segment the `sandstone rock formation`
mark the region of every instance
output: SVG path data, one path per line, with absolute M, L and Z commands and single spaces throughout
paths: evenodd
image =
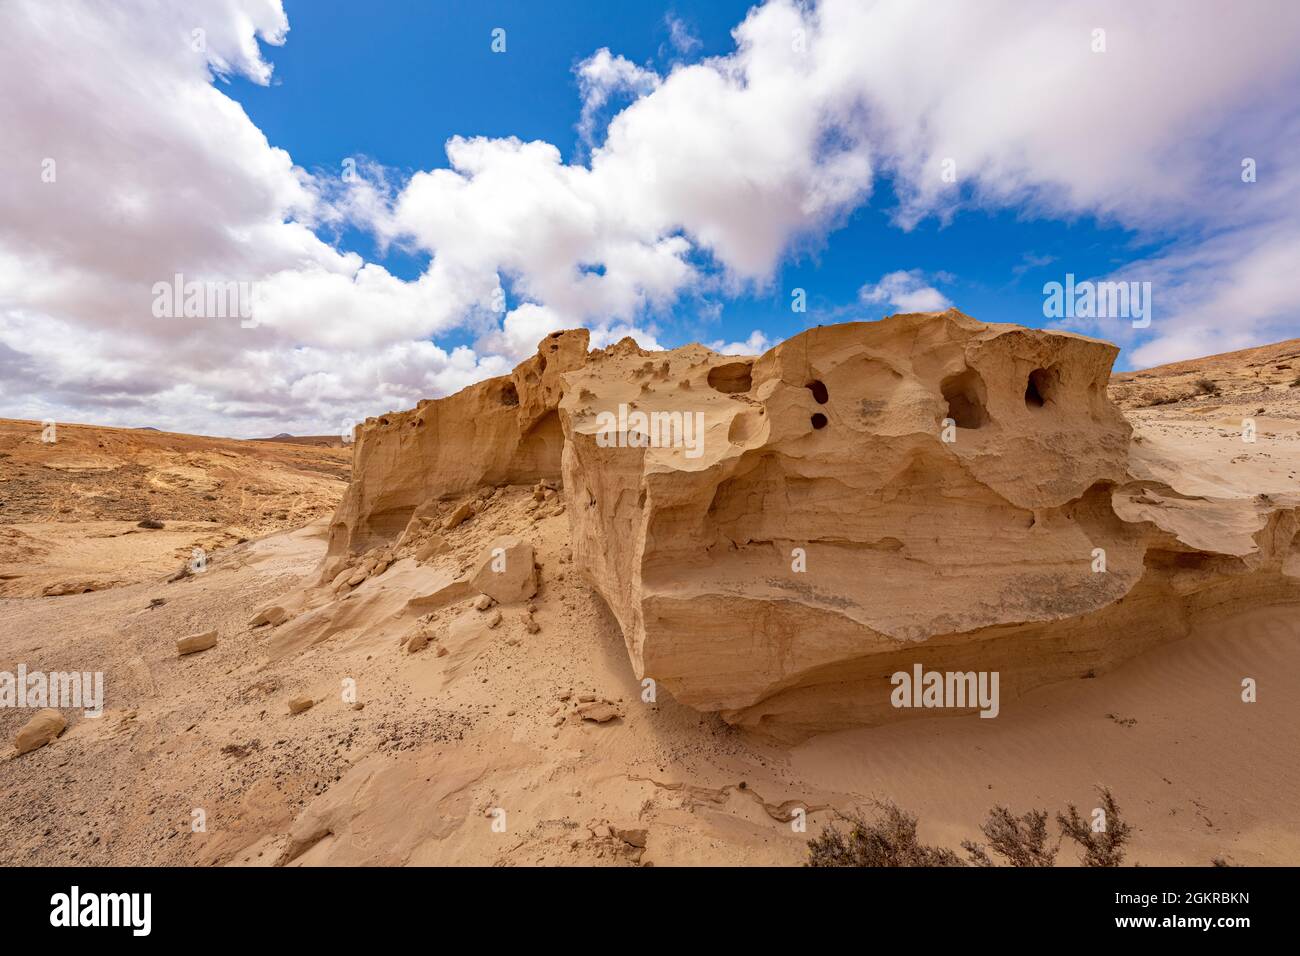
M 539 346 L 538 353 L 506 376 L 485 380 L 442 400 L 421 402 L 416 409 L 369 419 L 356 429 L 353 479 L 332 524 L 326 570 L 342 568 L 345 558 L 381 543 L 391 543 L 407 530 L 412 518 L 436 509 L 437 504 L 484 485 L 521 484 L 559 476 L 563 437 L 557 409 L 564 373 L 585 363 L 590 334 L 585 330 L 552 333 Z M 457 515 L 457 525 L 472 513 L 471 507 Z
M 648 353 L 629 341 L 588 354 L 586 332 L 554 333 L 515 372 L 360 428 L 351 487 L 335 518 L 320 582 L 342 592 L 377 576 L 403 547 L 433 556 L 435 533 L 450 532 L 490 505 L 493 486 L 561 480 L 575 563 L 603 598 L 623 631 L 633 668 L 684 704 L 787 738 L 907 715 L 890 705 L 890 675 L 898 670 L 999 671 L 1004 698 L 1062 678 L 1087 676 L 1254 602 L 1300 603 L 1300 553 L 1295 542 L 1300 494 L 1291 488 L 1260 496 L 1219 476 L 1163 468 L 1157 451 L 1130 443 L 1132 429 L 1106 394 L 1116 347 L 1078 335 L 982 323 L 953 310 L 809 329 L 756 358 L 726 357 L 699 345 Z M 487 591 L 447 573 L 418 611 Z

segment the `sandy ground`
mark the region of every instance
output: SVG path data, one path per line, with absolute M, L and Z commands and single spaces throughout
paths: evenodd
M 0 670 L 102 670 L 106 676 L 105 714 L 97 719 L 66 710 L 70 728 L 51 745 L 22 756 L 0 753 L 0 862 L 8 864 L 584 864 L 607 865 L 798 864 L 823 824 L 878 797 L 917 813 L 922 839 L 956 848 L 999 802 L 1017 811 L 1095 806 L 1095 785 L 1108 786 L 1136 832 L 1127 861 L 1144 864 L 1297 864 L 1300 860 L 1300 616 L 1295 608 L 1257 608 L 1225 627 L 1159 647 L 1101 676 L 1046 686 L 1002 705 L 1000 717 L 917 718 L 882 727 L 823 735 L 790 749 L 753 737 L 673 702 L 665 693 L 645 702 L 613 620 L 567 559 L 567 518 L 534 506 L 530 488 L 500 489 L 485 511 L 447 535 L 452 551 L 424 568 L 402 561 L 351 594 L 361 613 L 319 643 L 286 651 L 271 627 L 250 628 L 249 617 L 311 576 L 323 552 L 326 521 L 215 545 L 206 571 L 169 584 L 165 568 L 191 536 L 219 534 L 195 521 L 153 533 L 151 551 L 137 553 L 126 520 L 84 522 L 85 563 L 106 571 L 128 560 L 135 574 L 106 589 L 54 597 L 0 598 Z M 1248 376 L 1204 412 L 1201 398 L 1127 411 L 1137 427 L 1135 457 L 1191 486 L 1211 487 L 1228 468 L 1263 492 L 1294 487 L 1300 462 L 1300 389 L 1277 385 L 1253 445 L 1240 441 L 1241 415 L 1261 407 Z M 501 533 L 516 533 L 535 544 L 543 581 L 534 612 L 541 632 L 526 633 L 522 606 L 477 611 L 466 601 L 431 612 L 425 623 L 434 640 L 418 654 L 402 650 L 392 611 L 436 576 L 460 573 Z M 59 526 L 26 515 L 3 528 L 45 536 L 40 562 L 72 562 L 78 546 Z M 177 638 L 210 628 L 221 634 L 215 649 L 182 659 L 175 652 Z M 600 724 L 579 715 L 584 696 L 607 701 L 622 715 Z M 0 739 L 10 740 L 28 713 L 0 709 Z M 302 694 L 317 702 L 309 711 L 290 716 L 287 701 Z M 1258 702 L 1241 702 L 1242 678 L 1258 680 Z M 359 710 L 344 692 L 354 681 Z M 1076 861 L 1067 845 L 1058 862 Z

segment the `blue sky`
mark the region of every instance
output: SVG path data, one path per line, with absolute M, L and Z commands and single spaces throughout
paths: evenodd
M 375 6 L 339 0 L 288 1 L 285 6 L 292 26 L 288 44 L 268 51 L 276 76 L 268 87 L 236 77 L 229 90 L 273 145 L 287 149 L 297 163 L 328 176 L 348 157 L 367 156 L 402 175 L 448 165 L 443 145 L 452 135 L 538 139 L 557 145 L 568 163 L 586 159 L 576 129 L 581 103 L 574 67 L 601 47 L 665 74 L 677 63 L 735 52 L 732 29 L 751 6 L 743 2 L 682 3 L 626 2 L 392 4 L 383 14 Z M 932 216 L 908 231 L 891 224 L 890 213 L 897 206 L 889 176 L 881 176 L 871 200 L 827 236 L 795 243 L 769 284 L 732 296 L 687 299 L 654 317 L 663 344 L 673 346 L 691 341 L 742 340 L 755 328 L 777 341 L 818 323 L 877 318 L 896 310 L 887 303 L 859 302 L 858 289 L 890 272 L 921 269 L 955 305 L 985 321 L 1044 326 L 1042 285 L 1072 270 L 1079 278 L 1104 275 L 1163 243 L 1084 213 L 1064 221 L 1015 210 L 969 209 L 944 222 Z M 382 264 L 404 279 L 414 279 L 427 267 L 429 257 L 391 248 L 384 255 L 364 230 L 349 229 L 326 238 Z M 669 19 L 677 19 L 699 43 L 686 58 L 672 44 Z M 791 289 L 807 289 L 807 313 L 791 312 Z M 491 30 L 507 28 L 507 53 L 492 53 Z M 461 329 L 439 340 L 459 344 L 473 337 Z
M 597 348 L 630 334 L 648 348 L 699 341 L 727 352 L 760 352 L 808 326 L 953 306 L 981 320 L 1054 327 L 1115 341 L 1128 370 L 1300 336 L 1295 267 L 1300 255 L 1300 5 L 1290 0 L 1146 0 L 980 0 L 773 0 L 745 3 L 255 0 L 8 0 L 0 19 L 0 130 L 0 415 L 244 436 L 321 433 L 509 372 L 550 330 L 586 326 Z M 1126 316 L 1046 317 L 1044 286 L 1067 279 L 1150 284 L 1151 323 L 1138 327 Z M 256 322 L 170 311 L 157 297 L 178 276 L 199 289 L 241 284 Z M 505 52 L 493 52 L 493 30 L 505 30 Z M 795 290 L 806 296 L 806 312 L 791 310 Z

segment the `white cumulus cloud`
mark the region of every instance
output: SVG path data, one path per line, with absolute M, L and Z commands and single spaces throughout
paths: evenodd
M 512 138 L 451 137 L 445 166 L 404 175 L 361 161 L 356 182 L 321 181 L 295 164 L 223 90 L 223 76 L 270 83 L 275 48 L 294 39 L 280 0 L 120 1 L 8 0 L 0 9 L 0 384 L 0 414 L 243 434 L 314 431 L 442 394 L 510 367 L 537 333 L 584 323 L 599 346 L 630 334 L 648 348 L 660 343 L 659 319 L 699 292 L 734 294 L 767 286 L 792 252 L 821 245 L 887 174 L 897 199 L 890 229 L 977 209 L 1073 219 L 1092 216 L 1150 239 L 1177 239 L 1160 254 L 1116 266 L 1116 275 L 1154 284 L 1151 328 L 1096 324 L 1146 363 L 1295 334 L 1300 323 L 1288 281 L 1300 242 L 1300 174 L 1294 171 L 1300 124 L 1292 93 L 1300 76 L 1300 4 L 1269 0 L 1236 7 L 1208 0 L 1061 2 L 1027 9 L 1015 1 L 768 0 L 734 28 L 735 51 L 657 71 L 602 47 L 579 64 L 577 120 L 590 149 L 567 161 L 555 145 Z M 258 290 L 255 328 L 228 320 L 154 317 L 151 289 L 179 273 L 188 280 L 253 283 Z M 423 274 L 410 282 L 319 237 L 349 225 L 429 259 Z M 911 271 L 886 274 L 863 290 L 862 301 L 902 309 L 944 308 L 943 280 Z M 1257 182 L 1238 175 L 1246 157 L 1258 164 Z M 761 332 L 729 349 L 769 344 Z M 1052 267 L 1077 272 L 1066 254 Z M 474 344 L 443 347 L 455 335 Z
M 859 291 L 860 302 L 874 304 L 886 304 L 901 312 L 917 312 L 940 311 L 948 308 L 953 304 L 945 295 L 928 283 L 923 273 L 916 269 L 895 271 L 882 276 L 877 282 L 864 285 Z

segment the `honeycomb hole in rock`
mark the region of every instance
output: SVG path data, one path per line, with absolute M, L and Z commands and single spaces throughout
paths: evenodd
M 815 413 L 811 418 L 811 424 L 814 429 L 823 429 L 828 423 L 828 419 L 823 413 Z
M 502 405 L 509 407 L 515 407 L 519 405 L 519 396 L 516 388 L 513 383 L 506 383 L 503 387 L 499 396 Z
M 710 369 L 707 378 L 708 384 L 717 391 L 730 394 L 748 392 L 752 386 L 752 379 L 751 375 L 752 363 L 744 362 L 736 362 L 720 365 Z
M 982 379 L 975 370 L 968 368 L 962 372 L 944 379 L 941 385 L 942 394 L 947 403 L 948 417 L 952 419 L 958 428 L 977 429 L 988 423 L 989 419 L 986 408 L 986 388 Z
M 828 391 L 824 383 L 818 380 L 813 380 L 805 386 L 811 393 L 815 401 L 819 404 L 825 404 L 828 400 Z
M 750 441 L 761 432 L 763 421 L 763 410 L 759 408 L 758 412 L 747 412 L 736 415 L 733 419 L 728 430 L 728 440 L 735 444 L 744 444 Z
M 1028 377 L 1024 396 L 1026 407 L 1032 409 L 1040 409 L 1053 400 L 1058 378 L 1054 369 L 1040 368 L 1032 371 Z
M 556 352 L 559 348 L 558 340 L 563 337 L 564 332 L 553 332 L 548 335 L 547 342 L 547 349 L 551 352 Z M 539 368 L 544 371 L 547 366 L 547 360 L 545 354 L 539 349 L 538 355 L 539 359 Z

